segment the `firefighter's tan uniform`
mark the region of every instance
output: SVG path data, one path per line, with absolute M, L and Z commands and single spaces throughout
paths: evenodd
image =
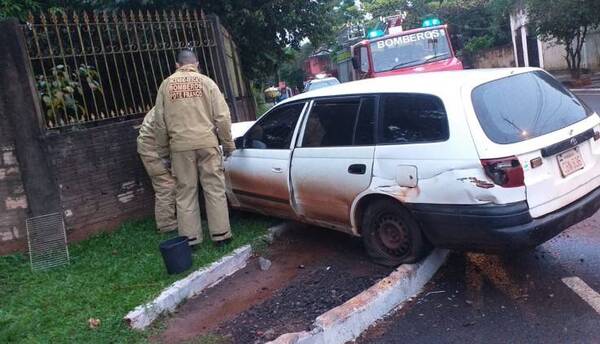
M 175 180 L 159 156 L 156 142 L 155 131 L 154 109 L 152 109 L 145 117 L 139 131 L 137 142 L 137 150 L 148 174 L 151 179 L 152 184 L 155 194 L 155 216 L 157 227 L 161 232 L 167 232 L 177 229 L 177 223 L 175 207 L 175 197 L 176 185 Z
M 224 150 L 233 151 L 235 147 L 231 137 L 231 121 L 228 107 L 217 85 L 209 78 L 199 73 L 194 65 L 187 65 L 180 68 L 162 83 L 159 89 L 155 107 L 157 127 L 157 143 L 163 149 L 160 156 L 171 154 L 173 173 L 177 182 L 177 193 L 176 197 L 178 224 L 180 233 L 191 238 L 190 246 L 202 241 L 201 221 L 198 200 L 198 180 L 200 180 L 203 189 L 210 234 L 213 241 L 220 241 L 231 237 L 221 152 L 218 145 L 220 140 Z

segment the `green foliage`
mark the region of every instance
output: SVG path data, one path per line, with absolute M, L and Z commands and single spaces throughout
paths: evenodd
M 15 17 L 21 19 L 25 19 L 29 11 L 35 11 L 39 9 L 40 5 L 38 1 L 32 0 L 0 0 L 0 20 L 11 17 Z
M 432 16 L 441 18 L 443 22 L 449 25 L 453 34 L 460 39 L 465 46 L 465 53 L 474 53 L 480 49 L 506 44 L 510 41 L 509 14 L 516 0 L 363 0 L 365 11 L 372 14 L 375 21 L 379 16 L 384 17 L 406 11 L 405 28 L 420 27 L 423 19 Z
M 26 0 L 25 2 L 14 0 L 0 0 L 19 7 L 19 13 L 25 13 L 29 10 L 54 8 L 96 10 L 131 9 L 176 9 L 201 7 L 207 13 L 216 13 L 233 36 L 239 48 L 245 75 L 251 79 L 262 78 L 274 74 L 284 54 L 285 48 L 289 46 L 298 48 L 303 38 L 308 38 L 317 45 L 328 40 L 333 33 L 333 7 L 337 0 L 208 0 L 204 1 L 190 0 L 83 0 L 50 0 L 46 1 Z
M 316 47 L 326 41 L 332 36 L 333 30 L 332 24 L 333 20 L 332 12 L 334 0 L 315 0 L 311 1 L 299 0 L 252 1 L 240 0 L 231 0 L 229 1 L 203 1 L 203 7 L 209 12 L 213 12 L 220 16 L 229 28 L 242 52 L 242 60 L 250 78 L 257 78 L 269 76 L 274 74 L 280 61 L 284 60 L 286 47 L 298 49 L 302 40 L 307 37 Z
M 468 54 L 472 54 L 482 50 L 487 49 L 492 47 L 494 43 L 493 37 L 486 35 L 484 36 L 474 37 L 464 45 L 463 51 Z
M 99 78 L 98 72 L 91 66 L 81 64 L 76 72 L 71 72 L 68 66 L 60 65 L 51 68 L 49 75 L 38 75 L 36 78 L 36 85 L 38 92 L 46 110 L 46 118 L 55 124 L 65 117 L 72 123 L 82 116 L 87 114 L 85 109 L 81 104 L 79 100 L 83 95 L 83 89 L 81 85 L 85 82 L 91 92 L 103 93 Z
M 295 87 L 302 91 L 303 85 L 306 75 L 304 68 L 304 63 L 312 53 L 314 49 L 312 44 L 305 44 L 299 49 L 287 48 L 285 52 L 285 59 L 280 68 L 280 79 L 286 82 L 289 87 Z
M 530 23 L 535 29 L 538 35 L 547 41 L 555 40 L 557 42 L 565 45 L 566 55 L 567 62 L 572 75 L 577 80 L 581 74 L 581 51 L 586 37 L 589 30 L 600 27 L 600 1 L 596 0 L 527 0 L 526 7 Z
M 78 244 L 70 245 L 71 264 L 66 267 L 32 274 L 27 256 L 19 255 L 0 257 L 0 343 L 133 343 L 146 342 L 153 332 L 138 332 L 129 330 L 122 320 L 123 316 L 138 305 L 149 301 L 176 280 L 184 277 L 186 273 L 173 276 L 166 273 L 158 247 L 160 242 L 169 238 L 171 234 L 158 234 L 152 220 L 127 223 L 114 233 L 104 233 Z M 232 213 L 233 242 L 224 248 L 217 248 L 211 243 L 207 233 L 203 244 L 193 255 L 194 270 L 215 261 L 240 246 L 251 243 L 266 232 L 271 220 L 253 215 L 242 217 Z M 88 325 L 89 318 L 97 318 L 102 322 L 98 328 L 92 330 Z

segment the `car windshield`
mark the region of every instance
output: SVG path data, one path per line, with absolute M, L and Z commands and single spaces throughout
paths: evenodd
M 406 67 L 414 66 L 425 63 L 438 60 L 445 59 L 451 56 L 450 51 L 449 43 L 444 29 L 434 29 L 425 31 L 382 39 L 371 43 L 371 49 L 374 67 L 375 72 L 383 72 Z
M 523 73 L 486 83 L 474 89 L 472 93 L 472 99 L 474 108 L 479 121 L 487 136 L 496 143 L 505 144 L 518 142 L 544 135 L 571 125 L 584 119 L 592 113 L 570 92 L 566 89 L 555 79 L 546 73 L 541 71 Z
M 315 90 L 335 85 L 340 84 L 338 83 L 340 82 L 335 79 L 330 79 L 326 80 L 322 80 L 309 83 L 308 89 L 312 91 L 313 90 Z

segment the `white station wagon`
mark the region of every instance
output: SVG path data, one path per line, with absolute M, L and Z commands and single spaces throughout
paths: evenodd
M 543 243 L 570 226 L 594 214 L 600 205 L 600 118 L 549 74 L 539 69 L 521 68 L 430 73 L 388 77 L 347 83 L 297 96 L 277 105 L 250 127 L 236 142 L 237 149 L 225 163 L 229 200 L 233 207 L 300 221 L 346 232 L 363 238 L 367 250 L 376 262 L 391 266 L 419 260 L 431 246 L 463 250 L 500 251 L 531 248 Z

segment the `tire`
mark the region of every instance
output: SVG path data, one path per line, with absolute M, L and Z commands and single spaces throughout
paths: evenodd
M 431 246 L 423 235 L 419 225 L 413 218 L 409 211 L 393 201 L 380 200 L 373 203 L 368 207 L 363 217 L 362 226 L 362 236 L 365 247 L 368 254 L 375 263 L 386 266 L 393 267 L 406 263 L 416 263 L 430 251 Z

